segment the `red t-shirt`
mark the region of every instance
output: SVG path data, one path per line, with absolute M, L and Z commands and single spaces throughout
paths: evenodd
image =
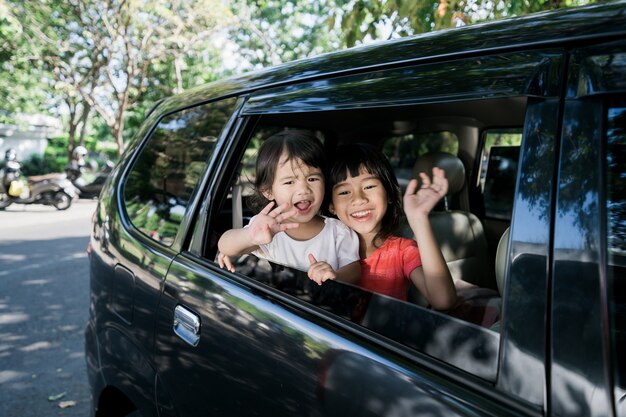
M 422 265 L 419 250 L 415 241 L 416 240 L 393 236 L 387 239 L 384 244 L 368 257 L 360 260 L 361 270 L 360 286 L 368 290 L 380 293 L 403 300 L 407 300 L 408 292 L 407 280 L 410 280 L 410 273 L 416 268 Z

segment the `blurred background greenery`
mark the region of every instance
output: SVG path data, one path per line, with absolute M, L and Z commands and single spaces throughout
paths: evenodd
M 0 124 L 11 125 L 20 124 L 18 114 L 41 114 L 61 118 L 63 134 L 49 138 L 45 154 L 32 156 L 23 166 L 24 172 L 31 175 L 62 170 L 74 146 L 83 145 L 96 154 L 115 159 L 123 151 L 125 141 L 133 136 L 147 112 L 159 99 L 220 78 L 323 53 L 378 41 L 531 13 L 592 3 L 584 0 L 417 0 L 99 0 L 0 0 Z

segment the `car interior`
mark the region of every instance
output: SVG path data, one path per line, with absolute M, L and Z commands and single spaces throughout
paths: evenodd
M 219 212 L 212 214 L 212 231 L 206 255 L 210 259 L 217 259 L 216 243 L 221 233 L 232 227 L 242 227 L 254 214 L 247 205 L 254 173 L 255 153 L 263 139 L 283 129 L 304 129 L 314 132 L 322 141 L 330 159 L 337 145 L 355 142 L 366 142 L 381 148 L 393 164 L 402 192 L 408 181 L 420 172 L 431 172 L 436 165 L 444 169 L 450 185 L 448 194 L 431 214 L 431 223 L 460 295 L 468 302 L 474 302 L 481 307 L 476 314 L 466 312 L 461 318 L 482 326 L 495 328 L 498 317 L 486 317 L 486 306 L 492 306 L 499 312 L 504 279 L 506 250 L 514 187 L 519 145 L 509 146 L 503 156 L 495 151 L 489 156 L 486 147 L 486 132 L 516 131 L 519 140 L 524 121 L 527 97 L 513 97 L 439 103 L 325 111 L 255 115 L 247 120 L 246 135 L 250 136 L 247 148 L 240 150 L 239 166 L 232 168 L 231 189 L 223 191 L 224 198 Z M 321 297 L 315 294 L 316 290 L 307 284 L 306 272 L 297 284 L 286 277 L 299 276 L 298 272 L 246 255 L 235 261 L 237 271 L 307 301 Z M 504 214 L 490 216 L 490 210 L 485 208 L 485 191 L 501 188 L 507 189 Z M 357 301 L 350 307 L 345 297 L 338 297 L 336 305 L 331 309 L 344 311 L 343 316 L 353 320 L 359 315 Z M 410 302 L 426 307 L 425 300 L 413 289 L 410 293 Z M 414 237 L 406 223 L 397 233 L 407 237 Z M 499 166 L 494 160 L 507 162 L 507 170 L 488 168 Z

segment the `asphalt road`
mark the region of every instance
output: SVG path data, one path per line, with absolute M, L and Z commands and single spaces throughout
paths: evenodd
M 87 248 L 91 217 L 96 205 L 95 201 L 77 200 L 67 211 L 58 211 L 52 207 L 32 205 L 28 206 L 13 205 L 0 212 L 0 417 L 58 416 L 88 416 L 91 402 L 85 368 L 83 331 L 88 317 L 89 300 L 88 295 L 89 286 Z

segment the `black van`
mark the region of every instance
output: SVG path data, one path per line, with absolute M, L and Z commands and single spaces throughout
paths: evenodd
M 90 319 L 86 329 L 86 355 L 95 416 L 408 416 L 492 415 L 497 416 L 626 416 L 626 3 L 620 2 L 540 14 L 389 41 L 303 60 L 203 86 L 163 101 L 151 112 L 106 183 L 95 214 L 90 245 L 91 291 Z M 253 213 L 247 207 L 256 149 L 264 138 L 283 129 L 305 129 L 318 135 L 330 156 L 339 144 L 368 141 L 388 155 L 402 187 L 412 176 L 414 166 L 428 159 L 463 168 L 448 174 L 452 186 L 444 207 L 432 213 L 432 224 L 463 302 L 451 312 L 434 311 L 417 298 L 404 302 L 335 281 L 313 286 L 304 273 L 249 256 L 236 259 L 237 272 L 231 273 L 217 265 L 217 240 L 226 229 L 243 225 Z

